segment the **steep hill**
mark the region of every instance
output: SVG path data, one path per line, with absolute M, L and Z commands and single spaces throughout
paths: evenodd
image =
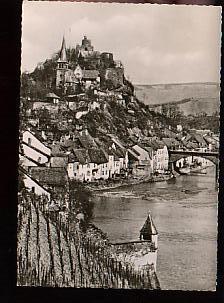
M 66 213 L 50 212 L 44 207 L 43 201 L 38 197 L 28 194 L 24 197 L 20 196 L 18 208 L 18 231 L 17 236 L 18 240 L 17 251 L 17 285 L 20 286 L 81 287 L 94 288 L 142 288 L 155 289 L 159 288 L 155 271 L 151 269 L 138 270 L 131 264 L 121 263 L 112 249 L 105 236 L 101 231 L 92 225 L 84 232 L 80 229 L 75 221 L 74 214 L 72 220 L 68 222 Z
M 194 114 L 205 112 L 209 115 L 219 110 L 219 95 L 220 91 L 219 84 L 215 83 L 187 83 L 185 84 L 176 84 L 142 85 L 135 85 L 135 93 L 138 99 L 146 104 L 151 106 L 155 106 L 168 103 L 178 103 L 180 111 L 183 111 L 185 115 L 196 113 Z

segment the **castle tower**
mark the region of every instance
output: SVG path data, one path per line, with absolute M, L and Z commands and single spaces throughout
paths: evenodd
M 62 44 L 58 61 L 57 62 L 56 82 L 56 88 L 58 88 L 64 85 L 65 81 L 65 78 L 66 72 L 68 69 L 68 62 L 66 52 L 66 48 L 64 35 L 63 37 Z
M 155 246 L 155 248 L 158 248 L 158 233 L 156 228 L 153 222 L 151 215 L 151 214 L 149 211 L 148 216 L 141 230 L 140 231 L 140 240 L 144 240 L 151 241 Z
M 91 44 L 91 40 L 87 39 L 87 38 L 85 35 L 84 38 L 83 37 L 82 42 L 81 49 L 85 51 L 91 51 L 89 52 L 93 51 L 94 48 L 93 47 Z

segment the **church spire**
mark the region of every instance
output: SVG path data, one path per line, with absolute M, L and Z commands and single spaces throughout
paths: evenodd
M 64 35 L 63 34 L 62 47 L 61 45 L 60 56 L 60 61 L 65 62 L 67 62 L 66 47 Z

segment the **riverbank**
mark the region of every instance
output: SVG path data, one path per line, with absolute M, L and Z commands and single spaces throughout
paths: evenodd
M 130 188 L 126 187 L 103 194 L 99 193 L 94 196 L 94 210 L 93 223 L 106 233 L 112 243 L 133 241 L 139 237 L 139 231 L 145 219 L 145 214 L 150 210 L 158 232 L 158 256 L 156 269 L 162 289 L 203 290 L 214 290 L 216 278 L 216 249 L 217 241 L 216 237 L 217 227 L 217 191 L 215 188 L 215 167 L 209 167 L 206 175 L 194 175 L 178 176 L 173 182 L 151 183 L 140 184 Z
M 171 180 L 176 177 L 172 174 L 166 175 L 154 175 L 149 177 L 135 178 L 137 179 L 132 178 L 119 180 L 102 180 L 95 183 L 88 184 L 87 187 L 89 189 L 93 191 L 101 191 L 119 188 L 126 186 L 142 184 L 143 183 L 149 183 L 166 181 Z

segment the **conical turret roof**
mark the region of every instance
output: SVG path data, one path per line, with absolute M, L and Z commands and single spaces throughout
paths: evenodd
M 63 37 L 62 44 L 60 52 L 60 56 L 58 61 L 67 62 L 66 48 L 65 39 L 63 35 Z
M 141 234 L 153 235 L 157 235 L 158 233 L 156 228 L 153 222 L 150 211 L 148 214 L 148 216 L 141 230 L 140 231 Z

